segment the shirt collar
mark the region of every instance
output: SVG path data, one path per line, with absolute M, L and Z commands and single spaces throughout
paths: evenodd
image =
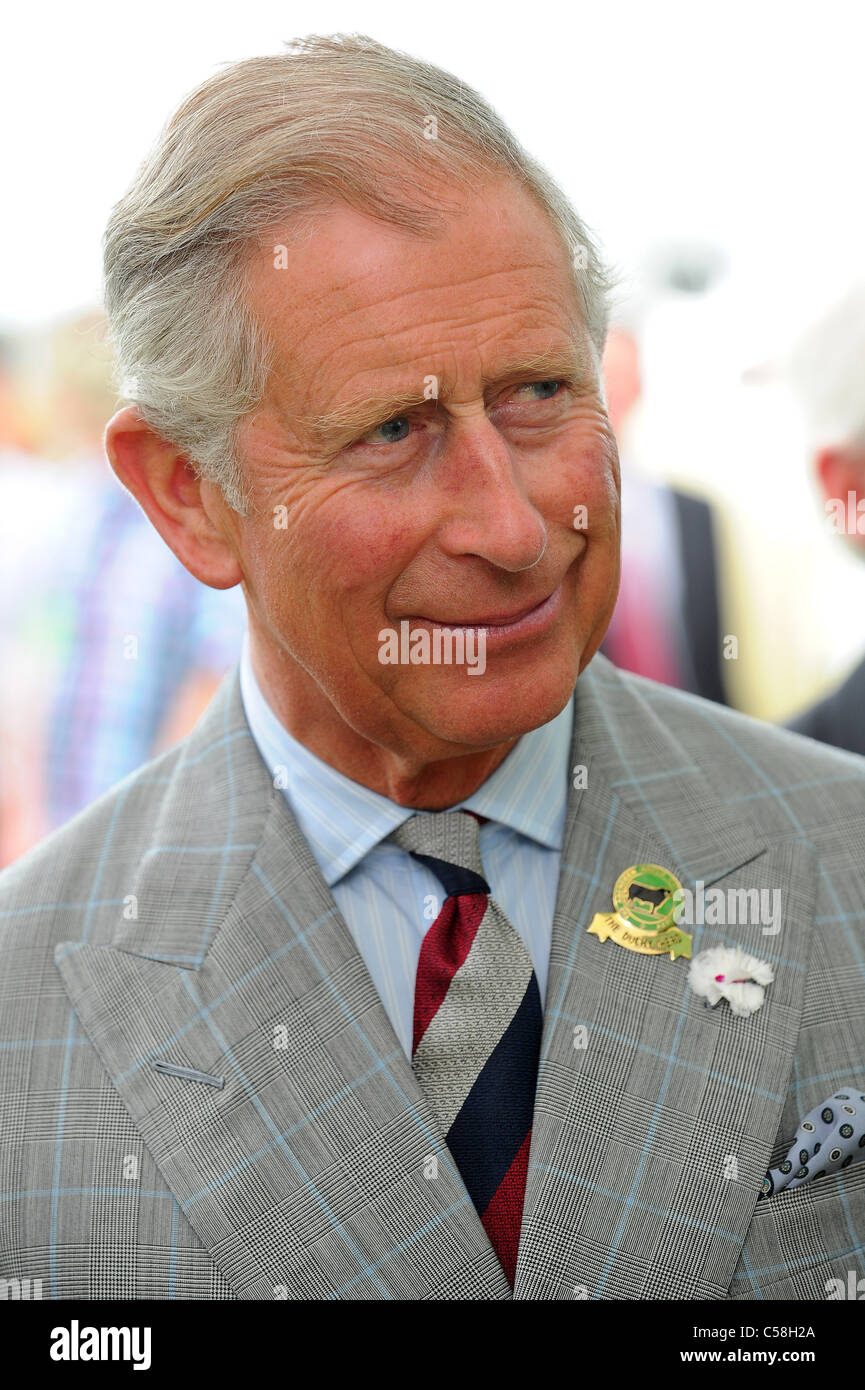
M 251 733 L 277 785 L 283 790 L 330 888 L 351 871 L 376 844 L 380 843 L 415 812 L 346 777 L 313 754 L 285 729 L 264 696 L 252 667 L 248 632 L 244 635 L 240 666 L 241 695 Z M 573 696 L 555 719 L 522 736 L 501 764 L 472 795 L 454 807 L 472 810 L 550 849 L 561 850 L 567 802 L 569 756 L 573 721 Z

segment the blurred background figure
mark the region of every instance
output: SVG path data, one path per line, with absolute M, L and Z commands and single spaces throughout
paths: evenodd
M 40 689 L 35 659 L 28 662 L 23 645 L 35 656 L 35 647 L 23 613 L 27 598 L 21 587 L 28 570 L 24 557 L 32 544 L 30 533 L 42 508 L 37 496 L 41 476 L 38 471 L 36 422 L 29 411 L 22 385 L 22 340 L 10 334 L 0 337 L 0 867 L 7 862 L 3 852 L 7 837 L 26 846 L 41 834 L 41 818 L 36 816 L 31 780 L 41 756 L 38 746 L 38 720 L 33 713 Z M 38 582 L 39 574 L 30 567 L 33 582 Z M 26 787 L 25 801 L 19 801 L 21 789 Z
M 824 510 L 823 523 L 865 559 L 865 283 L 853 289 L 803 335 L 789 362 L 789 381 L 802 409 L 812 467 Z M 865 654 L 851 673 L 838 687 L 791 722 L 791 727 L 813 738 L 865 755 Z M 865 647 L 865 616 L 859 633 Z
M 4 447 L 0 456 L 0 865 L 5 865 L 192 727 L 222 676 L 238 657 L 246 617 L 240 589 L 217 591 L 200 584 L 177 560 L 112 472 L 102 452 L 101 433 L 113 410 L 110 357 L 101 315 L 95 310 L 28 339 L 4 397 L 15 403 L 17 452 Z M 29 417 L 38 422 L 29 436 L 22 434 L 20 421 Z
M 640 352 L 635 325 L 622 315 L 611 327 L 604 354 L 603 369 L 609 416 L 618 440 L 622 471 L 622 578 L 616 608 L 602 650 L 617 666 L 722 703 L 727 703 L 722 672 L 717 553 L 711 506 L 700 498 L 651 480 L 641 472 L 628 425 L 642 395 Z

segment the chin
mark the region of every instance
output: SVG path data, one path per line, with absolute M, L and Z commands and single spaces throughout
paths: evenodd
M 489 668 L 482 676 L 471 676 L 461 673 L 457 681 L 444 682 L 433 698 L 426 697 L 423 709 L 412 710 L 412 716 L 432 735 L 443 742 L 478 748 L 493 747 L 518 737 L 554 719 L 569 701 L 582 663 L 582 650 L 569 655 L 568 659 L 549 660 L 519 673 L 498 673 Z

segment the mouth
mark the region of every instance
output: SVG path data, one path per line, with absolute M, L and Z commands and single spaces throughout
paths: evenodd
M 410 621 L 414 624 L 432 629 L 445 628 L 456 631 L 475 632 L 484 631 L 487 643 L 540 632 L 554 621 L 561 606 L 564 589 L 563 579 L 554 591 L 531 605 L 509 612 L 501 612 L 469 620 L 454 621 L 446 618 L 413 617 Z

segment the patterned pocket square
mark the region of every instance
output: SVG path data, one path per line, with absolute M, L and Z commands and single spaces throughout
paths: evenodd
M 853 1090 L 837 1092 L 812 1109 L 801 1122 L 789 1152 L 779 1166 L 767 1172 L 758 1200 L 768 1198 L 788 1188 L 795 1188 L 813 1179 L 820 1178 L 865 1159 L 865 1094 Z

